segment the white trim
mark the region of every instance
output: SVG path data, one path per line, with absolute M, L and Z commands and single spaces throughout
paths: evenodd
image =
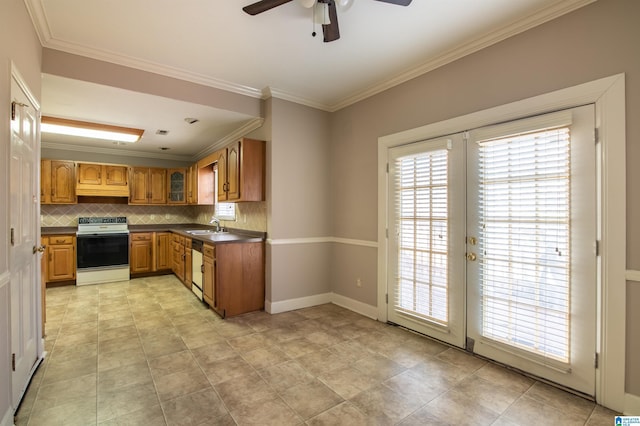
M 374 241 L 350 239 L 335 237 L 311 237 L 307 238 L 276 239 L 267 239 L 267 244 L 273 245 L 285 245 L 308 244 L 335 243 L 341 244 L 361 246 L 374 248 L 378 248 L 378 243 Z
M 0 426 L 11 426 L 15 424 L 13 422 L 14 416 L 12 409 L 9 405 L 9 408 L 5 413 L 0 424 Z
M 601 189 L 602 198 L 600 215 L 602 252 L 601 259 L 600 291 L 598 303 L 598 344 L 600 355 L 600 365 L 596 374 L 596 397 L 598 403 L 620 412 L 623 408 L 625 381 L 625 297 L 626 291 L 625 270 L 626 248 L 626 176 L 625 147 L 626 143 L 625 122 L 625 77 L 623 73 L 500 106 L 378 138 L 378 316 L 382 322 L 387 321 L 387 306 L 385 302 L 387 249 L 386 245 L 387 211 L 387 174 L 388 150 L 392 147 L 455 133 L 492 124 L 591 103 L 596 104 L 596 126 L 599 130 L 601 149 L 602 176 Z
M 362 315 L 372 319 L 377 320 L 377 307 L 358 301 L 336 293 L 331 293 L 331 301 L 332 303 L 345 308 Z
M 1 274 L 0 275 L 0 288 L 1 288 L 5 285 L 7 285 L 10 281 L 11 276 L 10 271 L 7 270 Z
M 267 87 L 262 90 L 229 82 L 186 70 L 139 59 L 108 51 L 55 39 L 51 33 L 41 0 L 24 0 L 26 6 L 42 46 L 49 48 L 167 76 L 251 97 L 264 99 L 271 96 L 330 112 L 334 112 L 417 77 L 473 53 L 587 5 L 596 0 L 564 0 L 555 2 L 549 6 L 515 22 L 475 38 L 470 42 L 464 43 L 418 66 L 403 71 L 395 75 L 384 78 L 382 82 L 360 90 L 334 103 L 322 102 L 288 93 L 272 87 Z
M 275 314 L 304 308 L 323 304 L 330 303 L 332 293 L 325 293 L 316 295 L 274 302 L 269 301 L 265 301 L 265 311 L 271 314 Z
M 625 277 L 627 281 L 629 281 L 640 282 L 640 271 L 636 270 L 626 270 Z
M 192 157 L 172 154 L 165 154 L 158 152 L 152 152 L 132 151 L 120 149 L 110 148 L 84 146 L 70 144 L 46 142 L 42 141 L 41 144 L 41 148 L 78 152 L 120 156 L 127 157 L 146 158 L 150 158 L 175 161 L 192 162 Z
M 624 407 L 623 414 L 627 416 L 640 416 L 640 397 L 632 394 L 626 393 L 625 396 Z
M 316 295 L 293 299 L 275 302 L 265 301 L 265 311 L 271 314 L 276 314 L 325 304 L 332 303 L 372 319 L 377 320 L 377 308 L 359 301 L 334 293 L 326 293 Z

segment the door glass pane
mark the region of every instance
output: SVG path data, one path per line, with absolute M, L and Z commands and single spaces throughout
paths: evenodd
M 571 216 L 569 127 L 560 128 L 479 142 L 479 197 L 480 231 L 479 248 L 483 254 L 480 258 L 480 291 L 482 303 L 482 333 L 484 337 L 565 363 L 570 363 L 570 287 L 571 279 L 570 254 Z
M 398 237 L 398 267 L 395 286 L 394 309 L 399 312 L 444 325 L 448 323 L 448 202 L 447 175 L 448 149 L 440 149 L 432 151 L 397 158 L 395 163 L 396 177 L 396 218 Z

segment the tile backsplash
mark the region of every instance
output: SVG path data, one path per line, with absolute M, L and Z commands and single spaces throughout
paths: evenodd
M 209 224 L 213 211 L 213 206 L 145 206 L 121 204 L 106 204 L 81 203 L 72 205 L 41 205 L 41 226 L 45 227 L 66 226 L 77 226 L 79 217 L 98 217 L 127 216 L 129 224 L 134 225 L 194 223 Z M 223 226 L 232 228 L 266 232 L 266 203 L 262 202 L 236 203 L 237 221 L 220 221 Z

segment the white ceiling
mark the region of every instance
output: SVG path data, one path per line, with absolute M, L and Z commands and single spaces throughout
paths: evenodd
M 71 0 L 25 0 L 43 46 L 166 75 L 259 98 L 271 95 L 329 111 L 334 111 L 470 53 L 596 0 L 414 0 L 407 8 L 373 0 L 355 0 L 350 10 L 338 11 L 341 39 L 323 44 L 321 27 L 316 26 L 317 38 L 310 35 L 314 29 L 310 10 L 302 7 L 296 0 L 256 16 L 250 16 L 241 10 L 253 0 L 115 0 L 103 1 Z M 209 144 L 247 128 L 255 118 L 218 109 L 45 75 L 42 90 L 42 113 L 46 115 L 99 121 L 105 123 L 146 129 L 143 141 L 128 150 L 157 151 L 161 145 L 169 147 L 174 155 L 197 156 Z M 156 129 L 166 129 L 171 132 L 164 138 L 154 137 Z M 185 117 L 201 118 L 200 122 L 190 126 L 183 121 Z

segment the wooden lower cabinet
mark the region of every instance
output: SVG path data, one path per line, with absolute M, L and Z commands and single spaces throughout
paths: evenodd
M 191 288 L 192 284 L 192 238 L 185 238 L 184 251 L 184 275 L 183 284 L 189 288 Z
M 138 233 L 130 233 L 130 274 L 147 273 L 154 271 L 153 246 L 153 233 L 147 232 L 145 233 L 142 232 Z
M 159 271 L 172 269 L 172 234 L 169 232 L 159 232 L 155 234 L 156 243 L 156 254 L 155 258 L 156 262 L 156 267 L 155 269 Z
M 184 246 L 185 238 L 176 234 L 173 234 L 172 239 L 172 271 L 181 282 L 185 283 L 185 261 Z M 189 281 L 188 285 L 184 284 L 190 289 L 192 284 Z
M 76 280 L 76 239 L 75 235 L 53 235 L 47 237 L 47 242 L 45 252 L 47 261 L 46 272 L 46 283 L 55 282 Z
M 217 300 L 215 296 L 215 246 L 208 244 L 203 244 L 203 299 L 209 306 L 215 309 L 217 308 Z
M 133 275 L 172 270 L 172 255 L 173 251 L 172 244 L 172 234 L 169 232 L 132 232 L 130 235 L 130 272 Z
M 214 299 L 210 307 L 224 318 L 264 309 L 265 287 L 264 242 L 253 242 L 251 243 L 231 243 L 215 245 L 215 266 L 213 273 L 213 285 Z

